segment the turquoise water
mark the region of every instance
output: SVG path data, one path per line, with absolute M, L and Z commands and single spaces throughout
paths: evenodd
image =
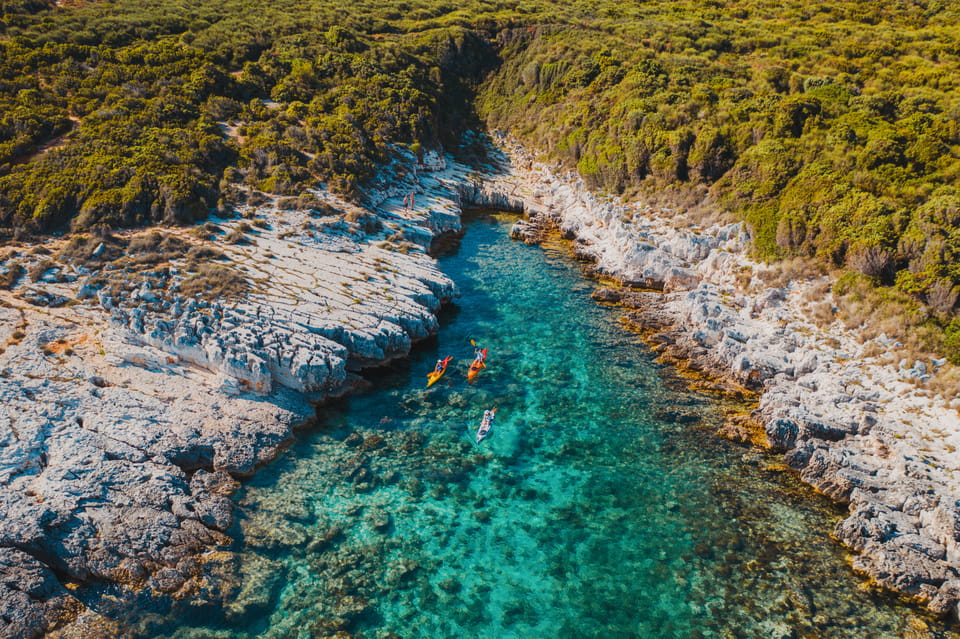
M 264 637 L 671 638 L 954 637 L 918 611 L 866 590 L 828 534 L 841 513 L 778 468 L 776 459 L 715 437 L 722 416 L 715 399 L 689 392 L 655 363 L 640 341 L 616 324 L 617 310 L 593 304 L 588 283 L 561 247 L 531 248 L 507 239 L 510 218 L 489 215 L 472 218 L 459 250 L 439 260 L 464 296 L 444 312 L 440 336 L 420 346 L 410 359 L 375 375 L 370 389 L 320 409 L 319 423 L 240 490 L 233 552 L 216 564 L 220 582 L 210 588 L 208 605 L 184 604 L 130 622 L 132 635 L 181 637 Z M 464 377 L 472 355 L 471 338 L 490 349 L 487 367 L 469 387 Z M 485 408 L 499 408 L 492 434 L 477 446 L 474 430 Z M 427 391 L 425 375 L 445 354 L 456 357 L 444 379 Z

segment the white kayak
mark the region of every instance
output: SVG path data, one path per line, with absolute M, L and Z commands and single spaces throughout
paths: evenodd
M 478 429 L 476 440 L 478 444 L 488 435 L 493 425 L 497 408 L 493 408 L 492 410 L 486 411 Z

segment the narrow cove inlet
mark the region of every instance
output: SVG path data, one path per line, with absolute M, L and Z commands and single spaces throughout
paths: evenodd
M 513 216 L 485 213 L 464 217 L 466 232 L 458 246 L 439 258 L 440 268 L 456 282 L 462 296 L 443 309 L 439 334 L 417 347 L 411 357 L 372 375 L 370 388 L 320 407 L 316 426 L 301 431 L 293 445 L 244 484 L 237 496 L 232 569 L 218 588 L 226 605 L 154 601 L 122 624 L 127 635 L 145 637 L 517 637 L 734 637 L 767 638 L 958 637 L 942 624 L 891 596 L 874 594 L 849 567 L 845 551 L 829 536 L 842 510 L 803 485 L 773 456 L 716 437 L 723 415 L 717 398 L 689 391 L 660 364 L 638 338 L 617 324 L 618 312 L 589 300 L 594 284 L 584 278 L 560 241 L 536 249 L 508 239 Z M 489 349 L 486 368 L 470 386 L 465 377 L 473 352 L 470 339 Z M 478 446 L 474 429 L 485 409 L 499 409 L 491 434 Z M 455 356 L 444 378 L 427 390 L 425 376 L 440 357 Z

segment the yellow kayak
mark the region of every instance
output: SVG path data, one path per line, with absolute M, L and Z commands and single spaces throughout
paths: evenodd
M 438 381 L 446 372 L 448 364 L 454 357 L 449 356 L 442 360 L 441 360 L 439 369 L 436 369 L 430 373 L 427 374 L 428 379 L 427 388 L 428 388 Z

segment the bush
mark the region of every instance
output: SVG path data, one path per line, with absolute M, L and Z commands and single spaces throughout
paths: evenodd
M 208 246 L 194 246 L 189 249 L 185 256 L 186 265 L 189 270 L 196 270 L 200 264 L 214 260 L 226 259 L 227 257 L 223 252 Z
M 240 230 L 236 228 L 226 234 L 223 239 L 225 243 L 234 245 L 249 244 L 251 240 Z
M 891 256 L 887 250 L 878 246 L 858 246 L 847 253 L 847 265 L 853 270 L 866 276 L 877 278 L 886 273 L 892 264 Z
M 108 234 L 93 233 L 89 235 L 83 234 L 73 236 L 58 252 L 56 256 L 59 261 L 74 261 L 87 262 L 108 261 L 116 258 L 122 252 L 117 240 Z
M 39 281 L 43 274 L 57 266 L 53 260 L 41 260 L 30 265 L 28 272 L 30 279 L 34 282 Z
M 149 253 L 155 253 L 170 259 L 182 256 L 189 246 L 187 242 L 175 235 L 158 231 L 152 231 L 134 236 L 129 242 L 126 248 L 128 254 L 133 255 Z
M 295 197 L 282 197 L 277 200 L 277 208 L 281 210 L 295 210 L 300 208 L 299 203 L 299 198 Z
M 960 366 L 960 320 L 954 319 L 946 328 L 944 342 L 944 353 L 951 363 Z
M 344 215 L 344 219 L 348 222 L 356 224 L 358 228 L 368 235 L 372 235 L 382 230 L 383 226 L 381 220 L 375 215 L 364 211 L 350 210 Z
M 15 286 L 18 281 L 24 274 L 25 270 L 22 264 L 18 262 L 13 262 L 7 266 L 7 267 L 4 271 L 0 272 L 0 289 L 9 290 Z

